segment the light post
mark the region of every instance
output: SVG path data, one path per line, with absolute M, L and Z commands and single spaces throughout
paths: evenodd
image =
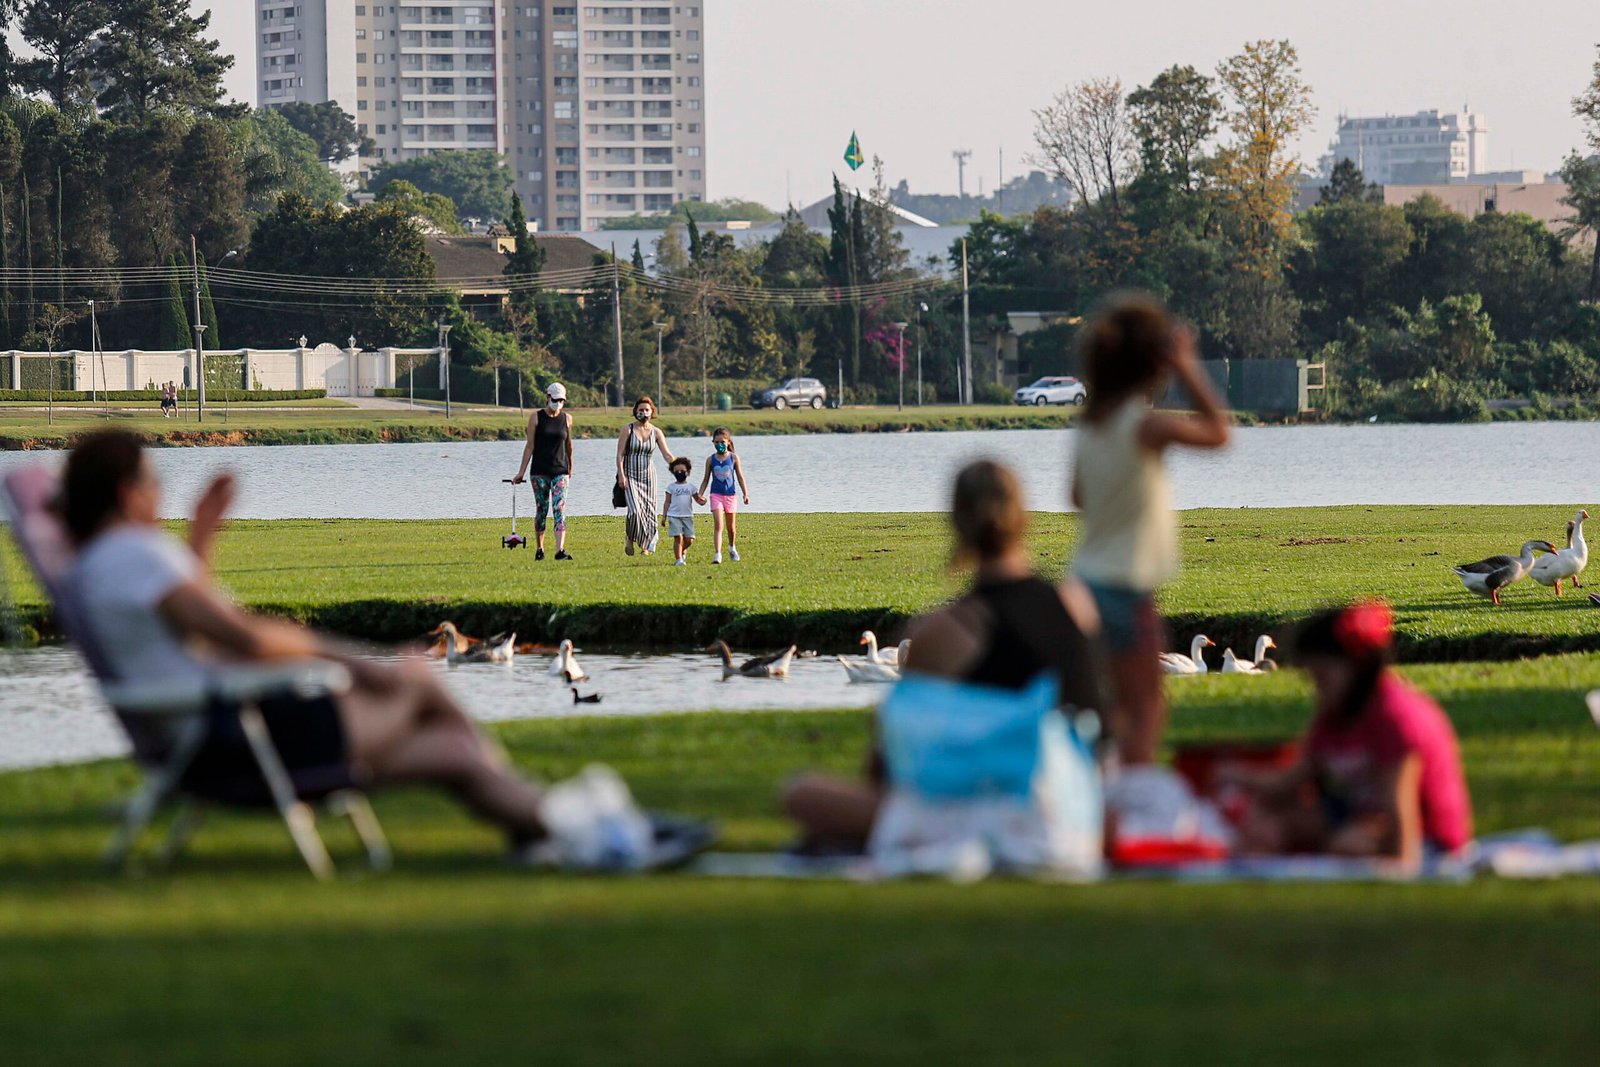
M 441 320 L 436 323 L 439 329 L 439 345 L 440 357 L 445 373 L 445 413 L 447 420 L 451 418 L 451 381 L 448 339 L 452 326 Z
M 899 397 L 896 410 L 903 410 L 904 392 L 904 381 L 905 361 L 904 338 L 905 330 L 909 324 L 905 322 L 895 322 L 894 326 L 898 331 L 898 361 Z
M 658 336 L 657 351 L 657 385 L 656 396 L 658 403 L 664 402 L 663 383 L 663 342 L 664 332 L 668 324 L 663 322 L 656 321 L 651 324 L 656 328 Z
M 919 302 L 916 317 L 917 345 L 917 406 L 922 406 L 923 400 L 922 357 L 923 333 L 920 323 L 921 314 L 930 310 L 926 302 Z

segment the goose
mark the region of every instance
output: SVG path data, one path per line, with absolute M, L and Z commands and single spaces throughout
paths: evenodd
M 573 654 L 573 642 L 569 639 L 564 639 L 559 646 L 558 653 L 547 672 L 550 677 L 563 679 L 569 684 L 590 680 L 588 676 L 579 665 Z
M 787 678 L 789 666 L 796 652 L 797 646 L 791 645 L 782 651 L 765 656 L 750 659 L 737 666 L 733 663 L 731 651 L 726 643 L 719 639 L 707 647 L 706 651 L 719 653 L 722 660 L 723 681 L 735 676 L 755 678 Z
M 910 641 L 903 641 L 895 650 L 897 657 L 896 662 L 874 662 L 857 658 L 841 656 L 837 657 L 844 668 L 851 683 L 897 683 L 901 677 L 901 671 L 897 663 L 905 661 L 908 656 Z
M 1264 673 L 1251 661 L 1239 660 L 1230 647 L 1225 649 L 1220 673 L 1229 674 L 1249 674 L 1253 675 Z
M 1562 595 L 1562 582 L 1570 579 L 1575 588 L 1582 588 L 1578 578 L 1587 565 L 1587 548 L 1582 529 L 1583 521 L 1588 518 L 1587 510 L 1580 510 L 1567 525 L 1567 547 L 1537 560 L 1529 570 L 1529 576 L 1542 585 L 1549 587 L 1553 586 L 1558 597 Z
M 427 651 L 428 657 L 438 659 L 447 657 L 447 653 L 452 647 L 456 653 L 465 653 L 481 643 L 481 639 L 470 637 L 460 633 L 452 622 L 447 620 L 441 623 L 426 635 L 434 639 Z
M 445 660 L 453 666 L 482 663 L 510 663 L 515 651 L 515 633 L 509 635 L 497 634 L 486 641 L 480 641 L 470 647 L 465 651 L 459 651 L 456 644 L 446 641 L 445 650 Z
M 1241 660 L 1233 655 L 1231 648 L 1225 650 L 1222 673 L 1266 673 L 1277 669 L 1276 664 L 1266 658 L 1266 651 L 1277 647 L 1271 635 L 1260 635 L 1255 643 L 1254 660 Z M 1228 666 L 1231 662 L 1233 667 Z
M 1460 565 L 1452 568 L 1466 590 L 1481 596 L 1489 597 L 1496 606 L 1500 604 L 1500 591 L 1526 577 L 1533 564 L 1536 550 L 1554 554 L 1557 549 L 1549 541 L 1529 540 L 1523 544 L 1520 556 L 1496 555 L 1477 562 Z
M 570 687 L 574 705 L 583 704 L 599 704 L 603 701 L 601 694 L 595 693 L 584 696 L 579 694 L 579 690 L 575 687 Z
M 860 643 L 868 647 L 865 657 L 868 662 L 875 664 L 886 664 L 892 666 L 898 666 L 900 654 L 900 647 L 895 647 L 880 651 L 875 633 L 870 630 L 862 632 Z
M 1215 642 L 1204 635 L 1196 635 L 1191 644 L 1191 652 L 1186 656 L 1180 653 L 1165 652 L 1160 654 L 1160 662 L 1163 673 L 1177 675 L 1205 674 L 1208 670 L 1202 651 L 1205 647 L 1214 646 Z

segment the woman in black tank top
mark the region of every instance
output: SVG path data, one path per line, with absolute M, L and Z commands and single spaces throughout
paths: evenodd
M 1102 667 L 1096 643 L 1098 621 L 1088 592 L 1075 581 L 1059 588 L 1036 576 L 1022 540 L 1027 522 L 1020 485 L 1011 470 L 991 461 L 978 461 L 965 467 L 957 477 L 951 515 L 957 538 L 957 561 L 972 565 L 976 575 L 972 589 L 957 601 L 914 622 L 910 628 L 911 646 L 903 666 L 910 671 L 1008 689 L 1023 689 L 1047 671 L 1057 674 L 1063 708 L 1103 709 Z M 874 746 L 865 783 L 810 774 L 797 779 L 784 791 L 784 810 L 801 825 L 804 845 L 828 849 L 860 849 L 866 844 L 882 797 L 884 774 L 879 754 Z
M 535 498 L 536 561 L 544 559 L 544 542 L 547 523 L 553 510 L 557 560 L 572 560 L 565 547 L 566 533 L 565 500 L 572 470 L 572 416 L 565 411 L 566 391 L 562 383 L 552 383 L 547 389 L 547 405 L 535 412 L 529 421 L 526 442 L 518 472 L 512 480 L 513 485 L 523 483 L 526 474 L 531 477 Z

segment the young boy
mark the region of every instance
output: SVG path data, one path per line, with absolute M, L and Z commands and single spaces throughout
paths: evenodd
M 686 457 L 679 456 L 668 466 L 676 481 L 667 486 L 664 507 L 668 525 L 668 532 L 673 540 L 676 567 L 686 565 L 686 553 L 695 540 L 693 509 L 695 503 L 705 503 L 687 481 L 692 471 L 692 461 Z

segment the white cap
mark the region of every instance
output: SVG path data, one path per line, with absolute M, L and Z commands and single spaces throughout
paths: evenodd
M 547 396 L 552 399 L 566 400 L 567 396 L 567 392 L 563 384 L 556 382 L 552 382 L 546 389 Z

